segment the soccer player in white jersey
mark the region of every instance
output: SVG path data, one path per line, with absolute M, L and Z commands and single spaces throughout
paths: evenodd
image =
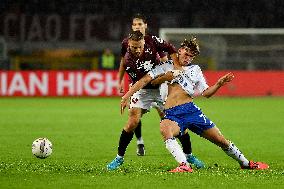
M 267 164 L 260 162 L 249 161 L 235 145 L 224 137 L 214 123 L 206 117 L 198 106 L 193 103 L 193 97 L 200 94 L 208 98 L 215 94 L 220 87 L 233 80 L 234 76 L 231 72 L 220 78 L 213 86 L 208 86 L 200 68 L 198 65 L 189 65 L 195 56 L 199 55 L 199 46 L 194 37 L 189 41 L 185 40 L 178 51 L 178 64 L 174 64 L 170 61 L 159 66 L 152 70 L 132 86 L 126 94 L 122 97 L 121 104 L 121 112 L 122 114 L 127 104 L 127 100 L 130 96 L 152 80 L 152 84 L 158 84 L 165 81 L 170 82 L 168 86 L 169 86 L 168 96 L 165 105 L 165 117 L 160 123 L 160 130 L 165 142 L 166 147 L 180 165 L 169 172 L 192 172 L 192 168 L 186 160 L 186 158 L 175 138 L 178 135 L 188 129 L 217 145 L 229 156 L 236 160 L 240 165 L 242 169 L 266 169 L 270 168 Z

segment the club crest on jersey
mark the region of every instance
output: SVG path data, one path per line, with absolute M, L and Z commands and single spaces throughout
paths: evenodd
M 149 49 L 145 49 L 145 53 L 153 54 L 151 53 L 153 52 Z
M 132 103 L 135 104 L 138 102 L 138 98 L 131 98 Z
M 153 64 L 151 64 L 151 60 L 148 61 L 140 62 L 140 65 L 136 68 L 139 69 L 144 69 L 145 71 L 149 71 L 153 68 Z M 138 63 L 138 60 L 137 61 Z

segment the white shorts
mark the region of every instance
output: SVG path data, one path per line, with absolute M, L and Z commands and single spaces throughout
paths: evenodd
M 130 99 L 130 108 L 135 108 L 133 107 L 144 109 L 149 111 L 151 107 L 152 103 L 156 103 L 158 108 L 162 111 L 164 110 L 163 101 L 160 94 L 160 90 L 158 89 L 141 89 L 132 95 Z

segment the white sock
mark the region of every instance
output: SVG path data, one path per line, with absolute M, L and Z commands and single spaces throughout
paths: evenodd
M 144 144 L 144 141 L 142 137 L 138 138 L 137 139 L 137 145 L 140 144 Z
M 117 154 L 116 158 L 117 157 L 118 158 L 122 158 L 123 160 L 124 156 L 121 156 Z
M 184 155 L 183 151 L 181 147 L 178 143 L 175 138 L 170 138 L 165 141 L 165 143 L 166 147 L 175 159 L 179 164 L 183 163 L 187 163 L 185 153 Z
M 229 156 L 233 158 L 238 161 L 240 165 L 247 166 L 249 165 L 249 162 L 238 148 L 231 142 L 230 141 L 229 147 L 227 149 L 223 149 L 224 152 Z

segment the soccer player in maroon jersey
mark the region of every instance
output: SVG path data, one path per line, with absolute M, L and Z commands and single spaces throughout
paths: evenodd
M 158 38 L 154 36 L 147 34 L 146 35 L 147 26 L 147 22 L 146 18 L 142 15 L 141 14 L 137 14 L 132 17 L 132 30 L 135 31 L 139 31 L 144 35 L 144 39 L 146 44 L 150 43 L 149 44 L 153 43 L 153 40 Z M 188 133 L 186 133 L 186 134 L 179 137 L 178 137 L 183 147 L 184 152 L 188 157 L 193 164 L 198 168 L 202 168 L 204 167 L 204 163 L 196 158 L 192 153 L 192 149 L 191 144 L 190 137 Z M 121 52 L 121 61 L 119 71 L 119 90 L 122 94 L 124 92 L 123 85 L 123 77 L 125 73 L 124 58 L 128 48 L 128 38 L 126 38 L 122 41 Z M 141 121 L 140 119 L 134 131 L 135 134 L 137 138 L 137 155 L 141 156 L 145 155 L 145 151 L 144 142 L 142 137 L 141 126 Z M 155 107 L 158 113 L 161 118 L 164 116 L 163 109 L 163 107 L 161 107 L 161 103 L 156 103 L 155 101 Z M 165 52 L 161 51 L 157 51 L 157 55 L 160 57 L 160 61 L 163 62 L 168 60 L 167 55 Z M 162 93 L 164 89 L 165 91 L 164 87 L 168 87 L 166 85 L 161 85 L 160 87 Z
M 135 31 L 139 31 L 144 35 L 145 43 L 149 43 L 153 40 L 151 35 L 147 34 L 146 33 L 147 27 L 147 23 L 146 19 L 143 15 L 139 14 L 137 14 L 132 17 L 132 30 Z M 119 69 L 119 89 L 118 89 L 121 93 L 125 92 L 123 87 L 124 85 L 123 78 L 125 73 L 125 69 L 123 65 L 124 63 L 124 57 L 127 51 L 128 45 L 128 37 L 127 37 L 122 41 L 121 50 L 121 61 Z M 134 132 L 137 139 L 137 155 L 140 156 L 144 156 L 145 154 L 145 149 L 144 142 L 142 137 L 141 120 L 140 120 Z M 159 56 L 161 61 L 163 62 L 168 60 L 167 56 L 168 55 L 163 52 L 157 52 Z M 155 108 L 157 111 L 160 117 L 162 118 L 164 114 L 163 114 L 162 110 L 158 107 L 156 103 L 155 104 Z M 188 143 L 189 148 L 191 148 L 190 140 L 191 139 L 187 140 L 184 142 Z M 191 154 L 191 149 L 189 149 L 189 150 Z
M 133 84 L 143 77 L 148 72 L 157 66 L 160 62 L 160 58 L 157 52 L 167 52 L 171 58 L 174 62 L 178 61 L 176 51 L 174 46 L 155 36 L 152 36 L 152 40 L 147 43 L 145 43 L 144 35 L 139 31 L 133 31 L 129 34 L 128 41 L 128 49 L 124 57 L 123 68 L 128 74 Z M 118 149 L 118 153 L 115 159 L 110 163 L 106 166 L 110 170 L 116 169 L 123 164 L 124 160 L 123 158 L 127 147 L 131 140 L 133 136 L 133 132 L 139 122 L 141 117 L 146 111 L 150 109 L 152 103 L 155 102 L 163 109 L 163 102 L 160 95 L 159 86 L 148 84 L 142 89 L 135 93 L 131 98 L 130 103 L 129 114 L 127 123 L 123 129 L 120 137 Z M 189 158 L 193 156 L 192 154 L 188 154 Z

